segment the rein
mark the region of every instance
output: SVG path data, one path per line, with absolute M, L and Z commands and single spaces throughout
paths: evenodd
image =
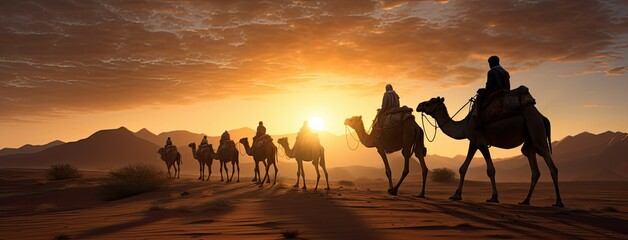
M 345 135 L 346 143 L 349 149 L 353 151 L 357 150 L 360 144 L 359 139 L 356 139 L 348 128 L 349 128 L 346 124 L 345 126 Z M 352 138 L 357 141 L 357 144 L 355 148 L 352 148 L 349 143 L 348 136 L 349 135 L 351 135 Z
M 240 145 L 242 145 L 242 143 L 238 142 L 236 145 L 236 147 L 240 156 L 244 156 L 247 154 L 242 153 L 241 148 L 240 150 Z
M 475 96 L 471 98 L 452 116 L 444 123 L 440 126 L 444 126 L 452 122 L 453 122 L 453 118 L 463 109 L 468 105 L 471 103 L 475 102 L 475 100 L 477 96 L 477 93 Z M 429 142 L 433 142 L 435 139 L 438 127 L 439 128 L 443 129 L 442 128 L 437 126 L 437 125 L 432 123 L 425 115 L 422 111 L 422 121 L 423 129 L 425 129 L 424 119 L 427 119 L 428 123 L 434 127 L 434 135 L 431 141 L 427 135 L 425 136 L 426 138 Z M 436 106 L 438 107 L 436 108 L 445 107 L 443 103 L 442 105 Z M 471 104 L 469 107 L 469 111 L 471 111 Z

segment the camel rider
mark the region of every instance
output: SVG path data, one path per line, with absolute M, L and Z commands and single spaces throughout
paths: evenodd
M 223 144 L 227 141 L 231 140 L 228 131 L 225 131 L 221 136 L 220 143 Z
M 208 143 L 207 136 L 204 136 L 199 146 L 200 147 L 207 147 L 208 145 Z
M 312 132 L 310 127 L 308 121 L 304 121 L 302 126 L 297 135 L 295 145 L 292 152 L 296 152 L 296 149 L 300 148 L 302 146 L 309 146 L 310 144 L 311 136 Z
M 264 126 L 262 121 L 259 121 L 259 124 L 257 128 L 256 134 L 253 138 L 253 144 L 252 148 L 256 148 L 258 144 L 257 141 L 259 138 L 265 135 L 266 135 L 266 130 L 265 126 Z
M 166 141 L 166 143 L 164 147 L 164 148 L 168 149 L 167 148 L 172 146 L 173 145 L 170 137 L 168 137 Z
M 262 121 L 259 121 L 259 125 L 258 125 L 255 137 L 253 139 L 254 141 L 258 139 L 260 137 L 265 135 L 266 134 L 266 130 L 265 126 L 264 126 Z
M 478 109 L 478 124 L 476 125 L 476 129 L 483 129 L 484 125 L 483 112 L 484 114 L 484 103 L 485 99 L 493 93 L 499 90 L 510 90 L 510 76 L 508 72 L 500 65 L 498 56 L 492 56 L 488 58 L 488 61 L 490 69 L 487 74 L 487 78 L 486 87 L 478 90 L 478 96 L 476 102 Z
M 382 103 L 382 105 L 378 112 L 377 116 L 378 122 L 378 128 L 382 128 L 383 127 L 384 119 L 385 116 L 387 111 L 391 109 L 398 108 L 400 107 L 399 96 L 393 89 L 392 85 L 391 84 L 387 84 L 385 88 L 386 90 L 383 96 Z
M 166 151 L 166 153 L 168 153 L 174 149 L 175 147 L 172 142 L 171 138 L 169 136 L 166 141 L 166 145 L 165 143 L 164 148 Z

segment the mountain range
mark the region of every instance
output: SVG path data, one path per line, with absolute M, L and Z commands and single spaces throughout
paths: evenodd
M 101 130 L 84 139 L 67 143 L 56 141 L 40 146 L 26 145 L 18 149 L 0 149 L 0 168 L 47 168 L 50 164 L 69 163 L 83 169 L 108 170 L 123 166 L 132 162 L 141 162 L 157 164 L 163 164 L 156 153 L 157 149 L 164 144 L 167 137 L 171 138 L 182 154 L 184 163 L 182 172 L 198 174 L 198 162 L 193 159 L 191 150 L 187 145 L 192 142 L 199 143 L 205 134 L 180 130 L 155 134 L 146 129 L 133 132 L 123 127 L 116 129 Z M 553 142 L 553 157 L 559 169 L 559 178 L 563 181 L 594 180 L 628 180 L 628 134 L 621 132 L 606 132 L 599 134 L 583 133 Z M 375 149 L 364 148 L 361 144 L 356 151 L 349 150 L 348 144 L 355 144 L 354 140 L 344 134 L 340 136 L 325 132 L 320 132 L 319 137 L 326 150 L 326 159 L 331 180 L 348 180 L 360 178 L 385 178 L 382 161 Z M 521 155 L 514 157 L 494 160 L 497 171 L 496 177 L 499 182 L 508 182 L 529 181 L 531 173 L 527 159 Z M 425 157 L 429 169 L 446 167 L 457 171 L 465 156 L 446 157 L 432 154 Z M 467 179 L 487 181 L 485 162 L 482 158 L 474 158 L 467 174 Z M 296 178 L 296 163 L 293 159 L 279 158 L 279 176 Z M 403 168 L 403 156 L 399 152 L 388 155 L 394 178 L 398 178 Z M 241 176 L 248 177 L 253 175 L 253 162 L 251 157 L 245 155 L 240 157 Z M 244 137 L 253 138 L 255 131 L 249 128 L 229 130 L 232 139 L 236 141 Z M 536 156 L 542 175 L 541 181 L 551 181 L 543 158 Z M 410 162 L 410 176 L 416 177 L 421 174 L 420 167 L 416 159 L 412 158 Z M 287 137 L 293 145 L 297 133 L 272 136 L 275 141 L 281 137 Z M 310 164 L 306 164 L 306 177 L 315 176 L 315 171 Z M 217 146 L 220 136 L 208 136 L 208 142 Z M 213 174 L 219 174 L 219 164 L 212 164 Z M 238 146 L 241 152 L 244 147 Z

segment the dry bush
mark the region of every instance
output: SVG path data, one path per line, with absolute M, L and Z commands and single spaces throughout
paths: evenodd
M 79 171 L 76 167 L 69 164 L 54 164 L 56 165 L 51 165 L 49 169 L 46 171 L 46 175 L 48 180 L 62 180 L 67 179 L 78 178 L 82 177 L 81 173 Z
M 67 235 L 63 234 L 58 234 L 56 235 L 51 239 L 56 240 L 68 240 L 71 238 Z
M 356 184 L 352 181 L 345 180 L 342 180 L 338 181 L 338 184 L 342 186 L 349 187 L 354 187 L 355 185 Z
M 298 236 L 302 234 L 302 232 L 298 230 L 285 230 L 281 232 L 282 237 L 285 239 L 293 239 L 298 238 Z
M 432 170 L 431 170 L 429 174 L 431 180 L 435 182 L 450 182 L 455 180 L 456 178 L 456 173 L 452 170 L 448 168 L 437 168 Z
M 106 201 L 115 200 L 132 196 L 142 193 L 156 190 L 163 186 L 168 179 L 167 174 L 160 170 L 156 166 L 140 163 L 135 163 L 110 172 L 111 179 L 103 185 L 103 195 Z

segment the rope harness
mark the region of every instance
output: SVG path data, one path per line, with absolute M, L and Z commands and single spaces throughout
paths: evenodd
M 349 149 L 353 151 L 357 150 L 360 144 L 359 139 L 355 139 L 357 138 L 353 136 L 353 135 L 349 129 L 349 128 L 346 124 L 345 127 L 345 135 L 346 143 Z M 352 138 L 357 141 L 356 147 L 354 148 L 351 147 L 349 143 L 348 136 L 349 135 L 351 135 Z
M 469 105 L 469 112 L 471 112 L 472 108 L 472 104 L 471 105 L 469 104 L 474 102 L 477 96 L 477 93 L 475 96 L 471 98 L 451 117 L 444 123 L 443 122 L 442 127 L 451 122 L 453 122 L 453 118 L 463 109 L 468 105 Z M 432 126 L 434 127 L 434 134 L 432 139 L 430 140 L 426 133 L 425 137 L 429 143 L 434 141 L 436 137 L 437 130 L 439 127 L 435 124 L 430 121 L 425 115 L 426 114 L 422 112 L 421 114 L 422 118 L 422 126 L 424 130 L 425 128 L 424 119 L 427 119 L 428 123 Z

